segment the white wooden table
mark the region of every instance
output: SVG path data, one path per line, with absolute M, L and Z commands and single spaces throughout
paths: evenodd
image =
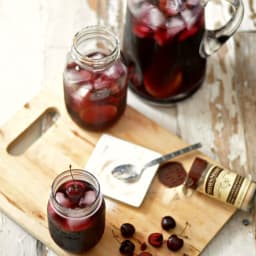
M 236 37 L 236 45 L 232 39 L 221 51 L 210 58 L 208 64 L 208 75 L 204 85 L 193 97 L 170 108 L 164 109 L 149 106 L 140 101 L 129 92 L 128 103 L 170 131 L 175 133 L 189 143 L 197 141 L 203 142 L 203 153 L 217 160 L 222 164 L 243 174 L 249 174 L 255 178 L 255 159 L 256 101 L 255 76 L 256 51 L 253 47 L 256 37 L 252 34 L 241 34 Z M 5 0 L 0 0 L 0 71 L 0 123 L 1 125 L 44 86 L 54 86 L 62 81 L 62 72 L 66 53 L 70 46 L 73 35 L 82 27 L 96 22 L 95 14 L 88 6 L 87 0 L 25 0 L 21 1 Z M 230 255 L 235 256 L 251 256 L 256 255 L 255 233 L 255 215 L 250 213 L 237 212 L 208 246 L 201 255 L 208 256 Z M 32 237 L 4 215 L 0 213 L 0 256 L 7 256 L 49 256 L 55 254 L 46 248 L 43 244 Z M 247 17 L 254 13 L 253 5 L 245 9 Z M 255 16 L 251 16 L 251 19 L 246 19 L 250 24 L 249 28 L 253 28 Z M 244 219 L 248 219 L 250 224 L 246 226 L 242 223 Z M 243 23 L 242 27 L 246 29 L 248 24 Z

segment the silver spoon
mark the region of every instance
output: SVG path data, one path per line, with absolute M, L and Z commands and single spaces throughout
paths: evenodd
M 141 176 L 144 171 L 149 167 L 159 164 L 176 157 L 189 152 L 197 149 L 203 146 L 202 145 L 201 143 L 196 143 L 176 151 L 167 154 L 150 161 L 150 162 L 146 163 L 139 172 L 135 165 L 131 164 L 123 164 L 115 167 L 111 172 L 114 177 L 120 180 L 127 182 L 134 182 L 138 180 Z

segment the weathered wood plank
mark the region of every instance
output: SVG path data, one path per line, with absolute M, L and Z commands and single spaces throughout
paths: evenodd
M 250 175 L 255 179 L 255 125 L 256 121 L 253 117 L 256 109 L 255 90 L 255 85 L 254 56 L 256 55 L 254 44 L 256 37 L 255 33 L 243 33 L 235 35 L 235 45 L 232 40 L 216 54 L 208 59 L 208 74 L 205 83 L 198 93 L 188 100 L 183 103 L 178 105 L 178 113 L 179 125 L 182 137 L 191 142 L 196 137 L 205 144 L 203 151 L 208 155 L 214 158 L 225 166 L 243 175 Z M 223 255 L 224 250 L 226 255 L 240 255 L 241 251 L 245 255 L 256 255 L 256 250 L 254 236 L 255 230 L 254 215 L 238 212 L 206 249 L 202 255 Z M 252 224 L 246 227 L 242 223 L 243 218 L 248 218 Z M 243 246 L 244 237 L 247 238 L 248 247 Z

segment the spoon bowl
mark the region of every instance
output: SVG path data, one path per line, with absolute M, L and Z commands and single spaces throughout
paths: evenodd
M 167 154 L 152 160 L 144 165 L 139 171 L 138 167 L 130 163 L 119 165 L 114 168 L 111 172 L 112 175 L 116 178 L 125 182 L 134 182 L 138 180 L 146 169 L 155 165 L 159 164 L 176 157 L 192 151 L 200 148 L 203 145 L 200 143 L 196 143 L 173 152 Z

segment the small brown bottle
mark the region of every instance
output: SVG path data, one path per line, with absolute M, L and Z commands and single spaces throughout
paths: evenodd
M 197 157 L 192 164 L 185 185 L 187 188 L 191 188 L 208 196 L 215 198 L 228 204 L 230 204 L 237 208 L 247 211 L 251 209 L 253 204 L 253 200 L 256 193 L 256 183 L 247 178 L 229 170 L 215 164 L 210 163 L 206 160 Z

